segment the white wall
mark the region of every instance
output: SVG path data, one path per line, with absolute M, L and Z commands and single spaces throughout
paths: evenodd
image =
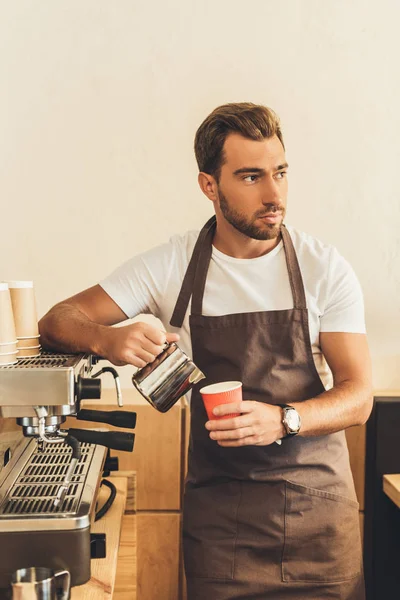
M 56 302 L 95 283 L 126 258 L 189 228 L 199 228 L 211 213 L 211 205 L 197 188 L 197 171 L 192 148 L 195 129 L 215 106 L 230 101 L 251 101 L 270 105 L 281 117 L 291 170 L 288 223 L 335 244 L 354 266 L 365 292 L 367 322 L 377 388 L 400 388 L 400 214 L 398 166 L 400 157 L 399 124 L 400 87 L 398 66 L 400 2 L 392 0 L 369 3 L 362 0 L 259 0 L 246 3 L 235 0 L 147 2 L 131 0 L 5 1 L 0 2 L 0 192 L 1 196 L 0 279 L 32 278 L 35 282 L 40 315 Z

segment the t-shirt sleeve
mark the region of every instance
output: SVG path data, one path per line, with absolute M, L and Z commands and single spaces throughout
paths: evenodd
M 335 248 L 332 248 L 327 283 L 327 289 L 325 307 L 320 318 L 320 332 L 335 332 L 366 333 L 363 294 L 358 279 L 349 263 L 343 258 Z
M 173 261 L 173 248 L 171 244 L 163 244 L 132 258 L 120 266 L 106 278 L 100 281 L 100 285 L 130 319 L 140 314 L 151 314 L 158 318 L 160 302 L 167 284 L 170 271 Z

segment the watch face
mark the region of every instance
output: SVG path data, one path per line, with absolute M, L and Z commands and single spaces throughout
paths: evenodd
M 286 410 L 286 420 L 288 427 L 290 430 L 295 432 L 299 429 L 300 423 L 299 415 L 295 409 L 290 409 Z

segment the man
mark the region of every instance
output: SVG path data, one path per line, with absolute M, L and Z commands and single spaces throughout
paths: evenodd
M 215 408 L 216 416 L 241 412 L 239 417 L 208 421 L 197 385 L 191 398 L 191 436 L 184 510 L 184 550 L 189 600 L 321 599 L 332 598 L 359 600 L 364 598 L 357 505 L 343 429 L 366 422 L 372 406 L 370 362 L 365 332 L 362 295 L 354 272 L 336 250 L 307 235 L 283 225 L 287 198 L 287 165 L 279 120 L 269 108 L 248 103 L 222 105 L 211 113 L 196 132 L 195 146 L 200 186 L 216 212 L 200 232 L 190 232 L 129 261 L 101 283 L 55 306 L 39 323 L 44 345 L 66 351 L 87 351 L 101 355 L 117 365 L 129 363 L 141 368 L 161 352 L 163 342 L 180 340 L 181 346 L 207 376 L 207 384 L 230 380 L 243 381 L 243 402 Z M 168 326 L 168 334 L 142 322 L 117 329 L 109 326 L 141 313 L 152 313 Z

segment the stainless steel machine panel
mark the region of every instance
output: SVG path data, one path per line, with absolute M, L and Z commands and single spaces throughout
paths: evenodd
M 43 352 L 40 357 L 20 359 L 16 365 L 6 366 L 0 366 L 0 417 L 27 417 L 35 415 L 32 407 L 36 405 L 47 406 L 58 406 L 61 410 L 60 414 L 70 414 L 68 407 L 75 407 L 75 385 L 78 375 L 85 376 L 91 369 L 90 360 L 83 354 L 76 355 L 72 354 L 58 354 Z

